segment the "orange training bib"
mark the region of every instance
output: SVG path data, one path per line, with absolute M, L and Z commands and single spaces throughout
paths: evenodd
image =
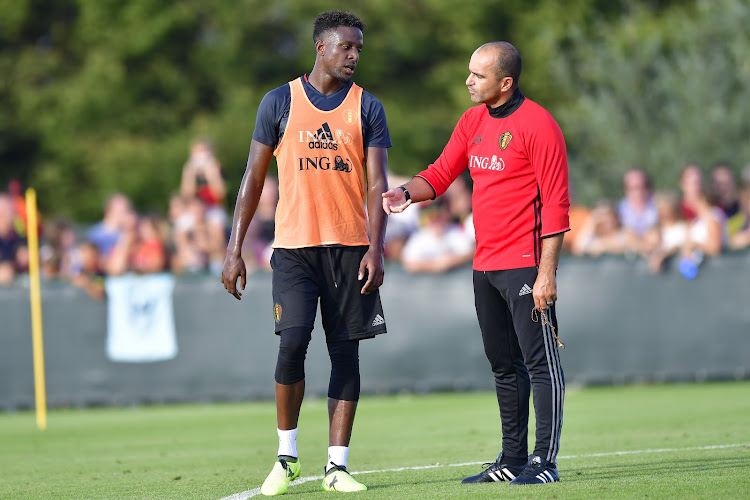
M 369 244 L 367 221 L 365 209 L 366 187 L 364 167 L 364 152 L 361 119 L 362 88 L 353 84 L 341 105 L 332 111 L 321 111 L 311 103 L 304 89 L 300 78 L 289 83 L 291 91 L 291 105 L 285 133 L 274 153 L 277 159 L 279 182 L 279 200 L 276 213 L 274 248 L 296 248 L 335 244 L 352 246 Z

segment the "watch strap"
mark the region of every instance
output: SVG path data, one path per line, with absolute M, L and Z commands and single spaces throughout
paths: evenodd
M 403 191 L 405 198 L 406 201 L 409 201 L 411 198 L 409 191 L 402 185 L 402 186 L 397 187 Z

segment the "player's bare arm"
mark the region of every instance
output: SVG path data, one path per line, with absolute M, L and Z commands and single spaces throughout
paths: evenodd
M 370 231 L 370 246 L 368 251 L 364 256 L 360 264 L 358 279 L 362 280 L 366 275 L 367 280 L 361 290 L 361 294 L 368 294 L 376 290 L 382 285 L 384 278 L 384 255 L 385 233 L 387 220 L 384 212 L 380 210 L 380 201 L 384 193 L 388 189 L 387 178 L 387 149 L 371 147 L 367 149 L 366 165 L 368 184 L 367 202 Z
M 383 202 L 383 209 L 386 214 L 397 213 L 403 212 L 412 202 L 416 203 L 421 201 L 430 200 L 435 198 L 435 191 L 427 181 L 421 177 L 415 177 L 402 186 L 393 188 L 382 194 Z
M 542 239 L 542 250 L 537 278 L 533 287 L 533 296 L 536 308 L 543 311 L 547 309 L 551 304 L 557 300 L 556 270 L 559 262 L 560 253 L 563 241 L 564 233 L 561 233 Z
M 250 149 L 248 163 L 239 190 L 233 219 L 231 235 L 228 244 L 226 257 L 223 265 L 221 281 L 227 291 L 240 301 L 242 293 L 237 288 L 237 280 L 240 279 L 240 286 L 243 291 L 246 284 L 246 267 L 241 255 L 242 246 L 248 227 L 257 208 L 274 148 L 253 140 Z

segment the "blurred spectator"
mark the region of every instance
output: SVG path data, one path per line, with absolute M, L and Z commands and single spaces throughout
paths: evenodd
M 468 214 L 464 220 L 462 227 L 463 231 L 474 240 L 474 244 L 476 244 L 476 240 L 475 227 L 473 223 L 473 212 Z
M 617 211 L 622 227 L 628 234 L 629 250 L 639 251 L 646 233 L 657 225 L 658 219 L 657 210 L 653 200 L 650 180 L 647 174 L 641 169 L 631 169 L 626 172 L 623 178 L 624 197 L 618 202 Z
M 680 272 L 688 279 L 694 279 L 697 275 L 699 267 L 705 256 L 713 256 L 719 254 L 727 242 L 726 233 L 726 217 L 721 209 L 710 204 L 703 188 L 702 172 L 697 165 L 689 165 L 683 169 L 680 181 L 680 186 L 683 193 L 681 207 L 684 213 L 688 214 L 688 233 L 686 241 L 681 251 L 682 256 L 679 266 Z
M 401 254 L 401 264 L 407 272 L 424 272 L 435 273 L 444 272 L 471 261 L 473 257 L 475 242 L 471 234 L 464 230 L 462 226 L 451 221 L 451 213 L 443 200 L 436 200 L 427 205 L 423 204 L 421 211 L 422 225 L 409 238 L 405 245 Z
M 26 202 L 21 183 L 16 179 L 12 179 L 8 185 L 8 193 L 12 202 L 14 210 L 14 223 L 17 234 L 22 237 L 26 238 L 27 223 Z M 37 222 L 40 229 L 42 225 L 42 219 L 41 214 L 37 213 Z
M 115 193 L 108 198 L 105 204 L 103 220 L 98 223 L 89 229 L 86 235 L 86 239 L 96 245 L 99 250 L 102 267 L 106 267 L 105 263 L 114 247 L 117 243 L 129 219 L 132 218 L 133 210 L 130 199 L 125 195 L 121 193 Z
M 179 194 L 175 194 L 170 198 L 169 213 L 169 218 L 172 228 L 172 238 L 171 271 L 177 274 L 188 273 L 197 273 L 205 271 L 208 261 L 208 237 L 205 219 L 205 208 L 201 200 L 195 197 L 185 197 Z
M 30 257 L 26 241 L 28 228 L 27 225 L 27 216 L 25 195 L 22 188 L 21 184 L 18 180 L 14 179 L 9 182 L 9 195 L 13 204 L 14 218 L 14 225 L 16 232 L 21 239 L 23 243 L 16 251 L 15 260 L 16 272 L 20 273 L 24 273 L 28 271 Z M 41 238 L 42 232 L 42 215 L 37 209 L 37 236 Z
M 164 272 L 167 268 L 167 256 L 165 242 L 165 222 L 158 216 L 151 215 L 138 218 L 137 213 L 131 212 L 128 217 L 126 223 L 118 241 L 112 250 L 108 259 L 106 270 L 108 275 L 120 275 L 130 271 L 141 274 Z
M 615 206 L 610 201 L 602 200 L 594 207 L 582 226 L 572 246 L 573 254 L 579 256 L 599 256 L 605 254 L 624 254 L 629 247 L 628 242 L 628 234 L 622 227 Z
M 268 175 L 264 181 L 264 185 L 255 214 L 248 228 L 247 236 L 244 241 L 243 258 L 248 266 L 247 272 L 252 272 L 252 268 L 260 268 L 266 271 L 271 271 L 270 262 L 275 231 L 275 214 L 279 196 L 278 180 L 274 176 Z
M 472 212 L 472 191 L 465 172 L 450 185 L 444 194 L 447 205 L 451 218 L 451 222 L 462 225 L 464 225 L 466 219 Z
M 415 233 L 419 225 L 420 209 L 420 204 L 414 204 L 410 209 L 400 213 L 393 213 L 388 216 L 385 238 L 385 250 L 384 254 L 385 258 L 390 260 L 399 261 L 404 247 L 410 236 Z M 409 178 L 390 173 L 388 175 L 388 182 L 389 186 L 400 185 L 405 184 Z
M 710 188 L 711 200 L 713 204 L 721 208 L 727 219 L 727 232 L 730 237 L 743 227 L 744 218 L 740 211 L 739 194 L 733 171 L 727 165 L 722 163 L 715 166 L 711 172 L 711 184 Z
M 40 263 L 43 276 L 47 279 L 63 278 L 68 280 L 78 272 L 79 261 L 76 235 L 71 222 L 63 218 L 57 218 L 45 224 L 44 235 L 44 240 L 40 247 Z
M 16 215 L 11 197 L 6 194 L 0 194 L 0 285 L 8 285 L 12 283 L 17 272 L 24 271 L 28 264 L 28 253 L 25 240 L 19 235 L 15 225 Z M 26 259 L 22 256 L 26 254 Z
M 740 208 L 740 212 L 739 213 L 743 220 L 743 226 L 730 237 L 730 248 L 737 250 L 750 247 L 750 185 L 741 190 L 739 198 Z
M 679 253 L 687 239 L 688 226 L 682 217 L 679 207 L 679 198 L 674 192 L 663 192 L 654 194 L 654 202 L 657 208 L 659 223 L 645 235 L 644 256 L 648 262 L 649 270 L 654 273 L 660 272 L 663 268 L 665 261 L 674 255 Z
M 588 207 L 575 203 L 575 189 L 572 183 L 569 186 L 569 197 L 571 204 L 569 211 L 569 220 L 570 230 L 564 235 L 562 251 L 566 253 L 572 254 L 574 244 L 582 227 L 583 227 L 591 212 Z
M 121 223 L 120 230 L 117 234 L 117 239 L 105 256 L 103 254 L 101 245 L 96 245 L 100 250 L 100 255 L 104 264 L 103 268 L 106 274 L 112 276 L 119 276 L 129 271 L 129 260 L 137 239 L 137 232 L 138 216 L 133 210 L 129 210 L 122 218 Z
M 82 289 L 91 297 L 97 299 L 103 299 L 105 296 L 104 273 L 100 267 L 100 258 L 98 246 L 90 242 L 83 242 L 77 246 L 77 264 L 73 270 L 73 275 L 69 278 L 73 285 Z
M 682 191 L 682 196 L 680 200 L 680 210 L 682 215 L 685 220 L 689 221 L 696 217 L 696 212 L 691 206 L 690 202 L 686 199 L 686 196 L 698 197 L 702 195 L 702 172 L 700 167 L 694 163 L 689 163 L 684 166 L 678 183 Z M 687 172 L 688 177 L 697 175 L 698 183 L 697 182 L 698 192 L 696 193 L 692 193 L 686 194 L 682 184 L 685 177 Z
M 591 214 L 591 210 L 587 207 L 582 205 L 571 205 L 569 209 L 569 218 L 570 230 L 564 237 L 562 251 L 568 253 L 574 253 L 573 251 L 574 243 L 578 237 L 583 227 L 585 227 L 587 221 Z
M 695 214 L 688 219 L 689 225 L 688 239 L 683 249 L 683 255 L 689 255 L 695 252 L 699 252 L 703 255 L 718 255 L 726 242 L 726 217 L 721 209 L 712 205 L 709 201 L 703 188 L 703 181 L 701 169 L 695 165 L 689 165 L 683 170 L 680 180 L 680 186 L 683 192 L 682 207 L 688 214 Z
M 205 220 L 207 225 L 208 235 L 209 269 L 214 273 L 220 274 L 225 255 L 227 242 L 226 232 L 228 225 L 228 217 L 225 208 L 226 187 L 219 162 L 215 155 L 213 147 L 210 142 L 201 139 L 193 142 L 190 149 L 190 155 L 183 169 L 180 193 L 187 198 L 198 197 L 205 205 Z
M 166 242 L 168 238 L 168 227 L 166 222 L 161 216 L 155 215 L 147 215 L 139 219 L 137 225 L 137 239 L 130 258 L 130 270 L 142 274 L 163 272 L 168 269 L 168 263 L 166 247 Z

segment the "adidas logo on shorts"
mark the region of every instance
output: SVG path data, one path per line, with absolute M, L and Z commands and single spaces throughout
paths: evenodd
M 376 315 L 372 323 L 372 326 L 378 326 L 384 324 L 384 319 L 380 314 L 376 314 Z
M 523 296 L 532 293 L 532 289 L 528 284 L 524 284 L 520 291 L 519 292 L 519 296 Z

